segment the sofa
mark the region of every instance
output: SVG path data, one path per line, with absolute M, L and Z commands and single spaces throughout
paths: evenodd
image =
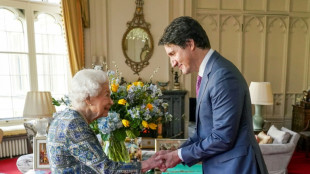
M 283 127 L 279 130 L 278 130 L 273 126 L 271 126 L 267 134 L 269 136 L 273 139 L 273 144 L 259 144 L 264 159 L 269 173 L 272 174 L 286 174 L 287 172 L 287 167 L 291 159 L 300 136 L 299 134 L 284 127 Z M 283 132 L 290 135 L 286 142 L 278 142 L 280 141 L 284 141 L 277 137 L 279 133 L 283 135 Z M 276 134 L 272 134 L 270 129 L 276 130 Z

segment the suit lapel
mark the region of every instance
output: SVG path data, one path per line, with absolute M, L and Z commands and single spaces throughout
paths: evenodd
M 219 56 L 219 55 L 215 50 L 214 53 L 213 53 L 208 61 L 206 66 L 204 72 L 200 87 L 197 100 L 196 113 L 196 128 L 198 128 L 198 118 L 199 120 L 198 114 L 200 107 L 201 102 L 204 95 L 206 91 L 208 82 L 209 80 L 209 75 L 212 69 L 213 65 L 215 61 Z

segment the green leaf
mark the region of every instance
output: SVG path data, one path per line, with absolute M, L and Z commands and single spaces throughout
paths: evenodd
M 120 128 L 122 129 L 117 129 L 112 132 L 114 137 L 115 137 L 116 140 L 120 141 L 124 141 L 126 138 L 126 132 L 124 128 Z
M 110 137 L 110 134 L 104 134 L 100 132 L 101 137 L 103 141 L 108 141 Z
M 97 120 L 94 120 L 93 122 L 89 124 L 89 125 L 94 132 L 96 134 L 100 133 L 98 126 L 98 124 Z
M 52 104 L 56 106 L 60 106 L 61 104 L 54 98 L 52 98 Z

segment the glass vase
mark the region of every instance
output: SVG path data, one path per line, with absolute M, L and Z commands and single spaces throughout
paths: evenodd
M 108 157 L 110 159 L 116 162 L 123 162 L 127 163 L 130 162 L 129 154 L 125 144 L 125 141 L 119 141 L 114 138 L 111 138 L 107 141 L 105 141 L 104 146 L 104 151 Z

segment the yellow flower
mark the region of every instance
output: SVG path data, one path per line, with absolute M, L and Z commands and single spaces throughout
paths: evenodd
M 127 87 L 127 92 L 129 90 L 132 85 L 130 83 Z
M 144 86 L 143 82 L 139 81 L 138 84 L 139 86 L 143 87 Z
M 122 123 L 124 126 L 125 127 L 129 127 L 130 124 L 128 120 L 124 119 L 123 118 Z
M 112 92 L 117 92 L 119 85 L 117 84 L 111 84 L 111 88 Z
M 151 111 L 153 109 L 153 105 L 149 103 L 146 105 L 146 109 L 147 108 Z
M 117 104 L 124 105 L 128 102 L 124 99 L 121 99 L 117 102 L 119 103 Z
M 148 123 L 147 122 L 143 120 L 142 123 L 143 127 L 145 128 L 149 128 Z
M 135 86 L 138 86 L 138 81 L 131 83 Z
M 156 130 L 157 126 L 155 123 L 150 123 L 149 126 L 150 129 L 155 130 Z
M 143 82 L 139 81 L 138 81 L 131 83 L 135 86 L 138 86 L 143 87 L 144 86 Z

